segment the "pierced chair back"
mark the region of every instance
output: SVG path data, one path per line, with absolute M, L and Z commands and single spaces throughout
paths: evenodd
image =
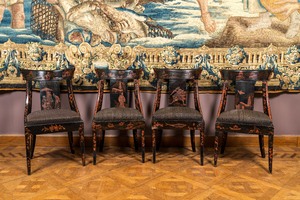
M 222 78 L 224 81 L 219 109 L 215 126 L 216 130 L 215 147 L 215 159 L 214 157 L 215 167 L 217 163 L 219 140 L 219 135 L 222 134 L 221 151 L 222 155 L 225 150 L 228 132 L 232 132 L 252 134 L 258 134 L 259 138 L 260 148 L 262 157 L 265 157 L 264 144 L 263 135 L 269 135 L 269 171 L 272 172 L 272 163 L 273 141 L 274 128 L 273 126 L 268 93 L 268 81 L 273 73 L 272 70 L 220 70 Z M 225 111 L 228 91 L 234 88 L 235 98 L 234 110 Z M 254 101 L 255 91 L 260 90 L 262 94 L 263 112 L 257 111 L 254 110 Z M 257 81 L 261 82 L 261 86 L 257 86 Z
M 135 150 L 138 150 L 137 128 L 141 130 L 142 148 L 142 162 L 144 162 L 145 150 L 144 137 L 145 121 L 143 115 L 143 111 L 142 104 L 140 98 L 140 91 L 139 80 L 142 73 L 142 69 L 124 70 L 120 70 L 106 69 L 96 68 L 95 70 L 98 77 L 100 79 L 98 83 L 98 96 L 94 113 L 94 117 L 92 125 L 93 133 L 93 163 L 96 164 L 96 156 L 97 136 L 97 132 L 100 131 L 102 132 L 102 136 L 100 138 L 100 142 L 99 148 L 102 152 L 104 144 L 105 130 L 133 130 L 133 134 L 134 140 Z M 110 107 L 102 109 L 104 90 L 105 85 L 107 86 L 109 91 L 110 97 Z M 132 106 L 132 94 L 130 89 L 129 91 L 129 86 L 131 86 L 134 93 L 134 106 Z
M 156 150 L 158 150 L 160 145 L 162 134 L 162 129 L 183 129 L 190 130 L 192 150 L 195 151 L 195 130 L 200 130 L 201 166 L 203 162 L 204 134 L 204 122 L 199 98 L 198 83 L 202 69 L 159 69 L 155 68 L 154 70 L 157 80 L 156 98 L 154 104 L 152 116 L 152 138 L 153 162 L 156 163 Z M 161 95 L 164 89 L 168 95 L 167 102 L 167 107 L 160 108 L 161 100 Z M 195 108 L 190 108 L 188 105 L 188 91 L 194 91 L 194 102 Z M 156 135 L 158 136 L 156 141 Z
M 61 132 L 68 132 L 69 142 L 71 153 L 74 153 L 73 144 L 73 135 L 72 131 L 79 131 L 82 159 L 82 164 L 85 165 L 84 148 L 84 132 L 83 134 L 84 125 L 79 113 L 73 92 L 72 85 L 72 80 L 75 68 L 68 68 L 70 69 L 58 70 L 42 70 L 20 69 L 24 80 L 26 80 L 26 96 L 25 105 L 24 122 L 26 146 L 27 168 L 28 175 L 31 175 L 31 168 L 30 161 L 33 157 L 36 140 L 36 135 L 43 134 Z M 61 100 L 60 96 L 62 84 L 65 81 L 68 94 L 69 104 L 70 108 L 61 108 Z M 33 105 L 32 96 L 33 90 L 40 90 L 40 104 L 41 110 L 31 112 Z

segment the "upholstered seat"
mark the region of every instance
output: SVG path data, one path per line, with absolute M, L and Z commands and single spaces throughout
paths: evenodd
M 124 108 L 114 107 L 112 108 L 106 108 L 95 114 L 94 119 L 95 122 L 120 122 L 120 119 L 128 121 L 145 121 L 143 115 L 137 110 L 133 108 Z
M 35 111 L 31 113 L 27 116 L 26 121 L 27 121 L 25 125 L 29 126 L 32 125 L 37 125 L 53 123 L 62 123 L 79 122 L 83 122 L 80 116 L 80 114 L 74 111 L 67 109 L 52 109 L 50 110 L 45 110 Z
M 193 108 L 187 107 L 166 107 L 156 111 L 153 115 L 152 118 L 153 121 L 180 121 L 185 120 L 198 122 L 202 122 L 203 118 L 201 113 Z
M 234 110 L 226 111 L 220 114 L 216 121 L 216 124 L 226 123 L 227 124 L 232 124 L 249 125 L 253 125 L 269 127 L 273 127 L 273 124 L 269 117 L 269 116 L 262 112 L 250 110 L 246 110 L 236 109 Z

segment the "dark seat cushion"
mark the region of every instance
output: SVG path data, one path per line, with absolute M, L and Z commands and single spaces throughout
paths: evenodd
M 31 113 L 27 116 L 27 121 L 26 125 L 28 126 L 37 125 L 47 124 L 60 123 L 65 123 L 82 122 L 82 120 L 79 113 L 76 112 L 69 109 L 52 109 L 50 110 L 45 110 L 35 111 Z
M 120 108 L 114 107 L 112 108 L 106 108 L 98 112 L 94 117 L 94 121 L 97 122 L 109 122 L 132 121 L 145 121 L 142 114 L 137 110 L 133 108 Z
M 219 117 L 217 118 L 216 123 L 240 124 L 241 125 L 253 125 L 269 127 L 273 127 L 273 124 L 268 115 L 264 114 L 266 113 L 251 110 L 247 110 L 237 109 L 236 110 L 232 110 L 221 113 Z
M 153 116 L 153 121 L 194 121 L 198 122 L 203 120 L 203 118 L 200 112 L 192 108 L 186 107 L 166 107 L 156 111 Z

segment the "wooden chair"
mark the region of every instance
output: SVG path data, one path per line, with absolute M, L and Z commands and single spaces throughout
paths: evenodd
M 201 109 L 200 102 L 198 95 L 198 82 L 201 72 L 201 68 L 197 69 L 154 69 L 157 80 L 156 98 L 154 104 L 152 118 L 152 140 L 153 162 L 154 164 L 156 161 L 156 152 L 159 148 L 161 140 L 163 129 L 181 129 L 190 130 L 191 142 L 193 152 L 196 152 L 195 143 L 195 130 L 200 130 L 200 162 L 202 166 L 203 164 L 204 138 L 204 133 L 205 125 Z M 162 88 L 163 84 L 167 86 L 167 91 L 168 97 L 167 107 L 161 108 L 160 109 Z M 187 94 L 190 88 L 193 88 L 194 94 L 194 102 L 195 108 L 188 107 L 187 102 L 188 95 Z M 158 137 L 156 140 L 156 134 Z
M 224 81 L 221 100 L 220 102 L 218 114 L 215 126 L 216 135 L 215 138 L 215 144 L 214 165 L 217 167 L 218 149 L 221 145 L 221 154 L 224 154 L 227 138 L 227 133 L 232 132 L 238 133 L 255 134 L 259 135 L 259 140 L 261 155 L 264 159 L 265 155 L 264 144 L 264 135 L 268 135 L 269 155 L 269 172 L 272 173 L 273 143 L 274 127 L 272 121 L 271 111 L 268 93 L 268 86 L 267 82 L 272 74 L 272 70 L 221 70 L 221 76 Z M 235 93 L 235 109 L 227 111 L 225 111 L 228 90 L 232 87 L 234 87 Z M 253 110 L 254 106 L 254 92 L 258 89 L 262 91 L 263 112 Z M 262 81 L 262 86 L 259 88 L 255 87 L 256 81 Z M 219 146 L 219 138 L 221 135 L 222 141 Z
M 21 72 L 26 83 L 26 95 L 25 106 L 24 123 L 26 147 L 27 169 L 28 176 L 31 174 L 31 160 L 33 157 L 36 140 L 36 135 L 42 134 L 62 132 L 68 132 L 69 144 L 71 149 L 71 153 L 74 154 L 73 143 L 73 135 L 72 131 L 79 131 L 80 142 L 82 157 L 82 165 L 85 166 L 85 158 L 84 151 L 85 153 L 84 134 L 84 123 L 80 116 L 79 110 L 78 110 L 73 92 L 71 80 L 72 80 L 75 68 L 70 69 L 60 70 L 37 70 L 21 69 Z M 70 108 L 61 108 L 60 88 L 63 80 L 66 80 Z M 39 87 L 40 93 L 41 110 L 35 111 L 32 112 L 32 102 L 32 92 L 34 88 L 33 83 Z
M 92 124 L 93 140 L 93 164 L 96 165 L 97 131 L 101 132 L 100 142 L 100 146 L 99 150 L 103 151 L 105 132 L 105 130 L 133 130 L 134 144 L 136 152 L 138 149 L 137 128 L 141 130 L 142 161 L 143 163 L 145 159 L 145 142 L 144 138 L 145 120 L 143 116 L 143 111 L 142 104 L 140 98 L 139 80 L 143 70 L 113 70 L 96 68 L 96 74 L 100 80 L 98 83 L 98 96 L 97 101 L 94 112 L 94 116 Z M 104 85 L 106 81 L 109 88 L 110 98 L 110 107 L 102 109 L 103 98 L 104 90 Z M 131 94 L 128 90 L 128 83 L 132 83 L 133 81 L 133 85 L 135 104 L 134 108 L 131 105 Z

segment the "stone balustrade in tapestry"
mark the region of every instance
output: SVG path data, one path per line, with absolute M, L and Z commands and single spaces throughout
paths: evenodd
M 167 46 L 162 48 L 148 48 L 141 46 L 137 46 L 133 47 L 114 44 L 110 47 L 99 45 L 91 48 L 90 44 L 84 42 L 77 46 L 73 45 L 67 45 L 60 43 L 55 46 L 42 45 L 38 43 L 17 44 L 10 41 L 0 44 L 0 90 L 9 90 L 24 89 L 24 82 L 20 73 L 20 68 L 49 69 L 53 69 L 66 68 L 72 65 L 76 68 L 75 73 L 75 77 L 73 81 L 76 91 L 96 91 L 96 84 L 98 80 L 94 69 L 97 67 L 107 67 L 113 69 L 142 68 L 144 73 L 141 82 L 142 90 L 153 90 L 155 80 L 153 68 L 203 68 L 199 85 L 203 91 L 220 91 L 221 82 L 219 70 L 224 68 L 241 69 L 273 69 L 274 75 L 269 85 L 271 92 L 300 92 L 300 48 L 296 46 L 286 47 L 278 47 L 271 45 L 266 48 L 243 48 L 238 46 L 234 46 L 230 48 L 209 48 L 205 46 L 197 48 L 185 48 L 177 49 L 171 46 Z

